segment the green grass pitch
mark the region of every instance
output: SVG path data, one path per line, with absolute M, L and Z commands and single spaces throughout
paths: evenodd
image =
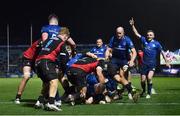
M 13 100 L 14 100 L 19 82 L 21 81 L 21 78 L 0 78 L 0 115 L 14 115 L 12 114 L 19 115 L 56 115 L 60 114 L 65 115 L 116 115 L 176 115 L 180 114 L 180 78 L 166 77 L 154 77 L 153 81 L 155 90 L 158 94 L 154 95 L 153 94 L 151 99 L 140 98 L 138 102 L 139 103 L 133 103 L 132 101 L 128 100 L 127 96 L 123 96 L 123 99 L 121 100 L 116 101 L 110 104 L 104 104 L 106 105 L 101 104 L 87 105 L 79 105 L 71 106 L 68 104 L 63 104 L 62 107 L 63 111 L 61 112 L 46 111 L 41 109 L 36 109 L 33 107 L 36 100 L 40 92 L 41 88 L 41 82 L 39 78 L 33 78 L 29 80 L 29 81 L 22 97 L 23 102 L 19 105 L 14 104 Z M 140 80 L 138 77 L 134 77 L 132 80 L 133 85 L 137 88 L 140 89 Z M 62 95 L 63 91 L 59 86 L 59 91 Z

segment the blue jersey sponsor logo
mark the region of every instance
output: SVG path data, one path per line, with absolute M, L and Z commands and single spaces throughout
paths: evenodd
M 129 49 L 130 51 L 133 47 L 134 48 L 133 42 L 131 40 L 128 36 L 125 36 L 121 39 L 119 39 L 114 36 L 113 36 L 110 41 L 109 46 L 109 47 L 113 49 L 112 57 L 115 58 L 122 59 L 120 60 L 125 60 L 129 59 Z

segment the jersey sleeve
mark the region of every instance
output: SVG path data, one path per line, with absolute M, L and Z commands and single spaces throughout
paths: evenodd
M 160 43 L 158 41 L 157 44 L 157 49 L 158 51 L 162 51 L 163 49 Z
M 134 48 L 134 45 L 131 39 L 128 37 L 127 42 L 128 48 L 130 48 L 130 49 Z
M 140 38 L 143 45 L 146 43 L 146 38 L 144 36 L 140 36 L 142 37 Z
M 91 49 L 90 52 L 90 53 L 94 53 L 95 49 L 95 47 Z
M 107 45 L 103 45 L 105 46 L 103 47 L 105 52 L 107 49 Z

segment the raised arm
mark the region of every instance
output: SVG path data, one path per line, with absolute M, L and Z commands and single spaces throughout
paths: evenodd
M 142 36 L 140 35 L 135 27 L 134 22 L 135 24 L 133 17 L 129 22 L 132 27 L 132 29 L 135 35 L 139 38 Z

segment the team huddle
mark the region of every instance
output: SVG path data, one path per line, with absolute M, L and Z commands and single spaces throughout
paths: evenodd
M 141 36 L 135 28 L 133 19 L 130 20 L 130 24 L 135 35 L 141 40 L 143 47 L 143 55 L 141 68 L 141 81 L 142 91 L 140 94 L 134 91 L 133 87 L 131 83 L 131 74 L 130 69 L 135 65 L 134 62 L 136 58 L 137 54 L 136 50 L 133 43 L 129 37 L 125 35 L 124 28 L 122 27 L 117 27 L 116 31 L 116 35 L 111 38 L 110 42 L 107 46 L 103 44 L 103 40 L 100 38 L 97 39 L 97 46 L 93 48 L 88 52 L 83 54 L 76 51 L 76 45 L 74 41 L 70 36 L 70 30 L 66 27 L 62 27 L 58 25 L 58 17 L 53 14 L 49 16 L 49 25 L 42 27 L 41 34 L 41 38 L 32 44 L 23 54 L 23 79 L 19 85 L 15 101 L 16 104 L 20 104 L 22 94 L 27 82 L 30 78 L 32 69 L 42 81 L 42 88 L 34 108 L 42 108 L 46 110 L 61 111 L 61 102 L 70 103 L 72 106 L 78 103 L 91 104 L 99 103 L 102 104 L 109 103 L 113 101 L 118 99 L 122 99 L 122 93 L 126 90 L 128 94 L 128 98 L 134 102 L 138 102 L 139 95 L 148 99 L 151 98 L 152 90 L 152 77 L 153 77 L 156 65 L 156 57 L 158 53 L 162 54 L 168 66 L 170 67 L 167 61 L 162 48 L 159 42 L 154 39 L 156 34 L 151 30 L 147 31 L 147 37 Z M 60 82 L 64 90 L 64 94 L 60 97 L 58 90 L 58 83 Z M 116 89 L 120 83 L 122 85 L 122 89 Z M 146 90 L 146 80 L 147 82 L 147 93 Z

